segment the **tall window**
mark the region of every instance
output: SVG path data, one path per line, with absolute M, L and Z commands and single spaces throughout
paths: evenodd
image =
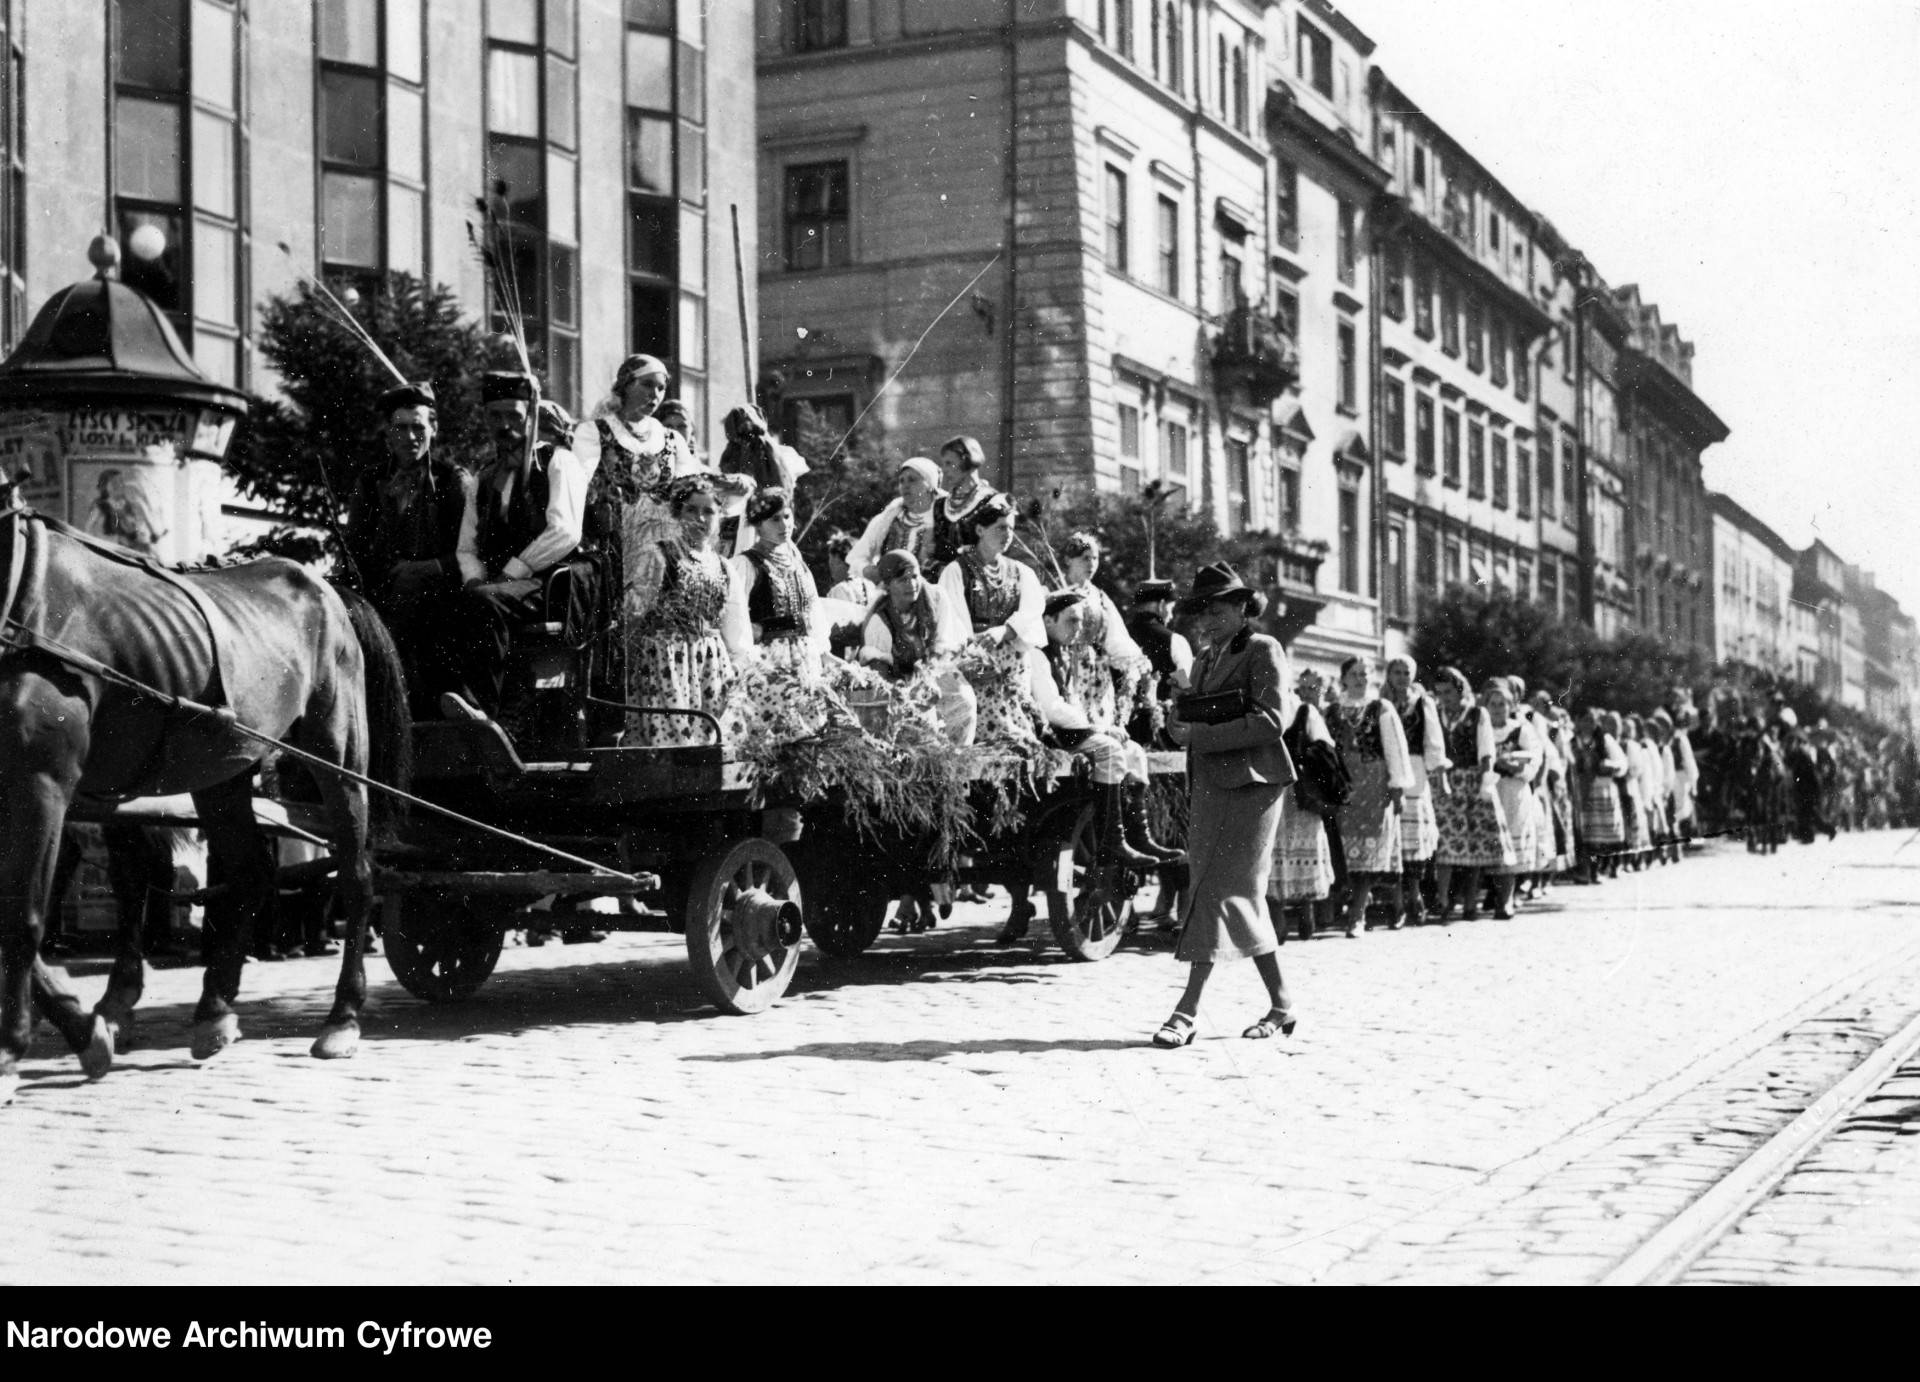
M 1286 248 L 1297 249 L 1299 236 L 1299 176 L 1297 167 L 1292 161 L 1281 159 L 1275 165 L 1275 181 L 1276 185 L 1274 235 L 1277 242 Z
M 1558 563 L 1553 557 L 1542 555 L 1538 572 L 1538 602 L 1557 616 L 1560 612 L 1560 584 Z
M 1492 494 L 1493 505 L 1505 509 L 1509 502 L 1508 439 L 1496 432 L 1491 438 Z
M 24 46 L 18 0 L 0 0 L 0 351 L 10 351 L 27 326 L 25 286 L 26 264 Z
M 1468 492 L 1470 498 L 1484 498 L 1487 492 L 1485 429 L 1479 422 L 1469 421 L 1467 434 Z
M 809 52 L 845 47 L 847 43 L 847 0 L 786 0 L 790 46 L 794 52 Z M 641 0 L 626 6 L 630 21 L 642 15 L 658 24 L 671 25 L 671 0 L 658 3 Z
M 1286 447 L 1278 457 L 1277 469 L 1279 522 L 1281 531 L 1291 533 L 1299 532 L 1301 522 L 1301 491 L 1300 452 L 1292 447 Z
M 1531 391 L 1530 370 L 1526 344 L 1518 332 L 1512 332 L 1510 338 L 1512 375 L 1514 392 L 1518 400 L 1524 402 L 1529 400 Z
M 1450 355 L 1458 356 L 1460 352 L 1460 307 L 1459 292 L 1451 280 L 1442 281 L 1440 298 L 1441 340 L 1443 350 Z
M 1338 205 L 1337 244 L 1337 272 L 1341 283 L 1351 286 L 1355 283 L 1358 236 L 1356 207 L 1343 199 Z
M 1231 310 L 1244 299 L 1243 263 L 1240 252 L 1240 246 L 1223 240 L 1221 245 L 1218 264 L 1220 297 L 1219 310 L 1224 313 Z
M 112 174 L 117 227 L 124 250 L 122 280 L 150 296 L 164 309 L 209 376 L 226 384 L 240 382 L 246 320 L 244 265 L 247 240 L 241 183 L 246 141 L 241 82 L 244 21 L 233 5 L 222 0 L 115 0 Z
M 1405 408 L 1406 386 L 1403 380 L 1389 376 L 1384 379 L 1382 398 L 1383 446 L 1389 456 L 1404 460 L 1406 453 L 1406 421 Z
M 1272 316 L 1281 333 L 1292 341 L 1299 342 L 1299 297 L 1293 290 L 1275 285 L 1272 299 Z
M 499 266 L 491 286 L 494 329 L 508 329 L 507 310 L 517 304 L 530 349 L 544 352 L 548 384 L 555 397 L 571 408 L 579 405 L 579 329 L 577 103 L 577 0 L 488 0 L 486 89 L 488 217 L 493 250 Z
M 1180 211 L 1177 201 L 1161 195 L 1157 202 L 1159 227 L 1158 270 L 1158 288 L 1171 296 L 1178 297 L 1180 289 Z
M 1112 0 L 1114 11 L 1115 33 L 1115 46 L 1120 56 L 1130 61 L 1134 59 L 1134 29 L 1132 0 Z
M 1160 424 L 1160 452 L 1163 478 L 1171 485 L 1186 486 L 1189 478 L 1187 453 L 1188 447 L 1188 429 L 1181 423 L 1163 420 Z
M 1413 262 L 1414 317 L 1416 334 L 1427 340 L 1432 340 L 1435 332 L 1434 319 L 1434 300 L 1432 268 L 1424 258 L 1416 255 Z
M 1505 386 L 1508 378 L 1509 344 L 1507 322 L 1496 313 L 1490 316 L 1489 371 L 1491 382 L 1497 386 Z
M 1415 458 L 1417 473 L 1431 477 L 1435 473 L 1435 404 L 1430 394 L 1418 393 L 1415 398 Z
M 1397 321 L 1404 321 L 1406 313 L 1405 299 L 1407 282 L 1404 250 L 1399 245 L 1389 245 L 1384 248 L 1382 257 L 1384 270 L 1382 289 L 1383 310 L 1386 316 Z
M 1232 103 L 1232 117 L 1235 128 L 1243 132 L 1250 132 L 1249 89 L 1249 75 L 1248 56 L 1244 45 L 1234 45 L 1231 58 L 1233 98 Z
M 1230 531 L 1234 535 L 1245 533 L 1252 527 L 1250 472 L 1250 448 L 1248 442 L 1242 439 L 1228 438 L 1224 444 L 1228 491 Z
M 1407 532 L 1404 524 L 1397 522 L 1390 525 L 1387 531 L 1387 545 L 1384 577 L 1386 612 L 1389 618 L 1404 620 L 1407 616 L 1406 579 L 1407 553 Z
M 1298 78 L 1329 99 L 1334 95 L 1333 76 L 1332 45 L 1328 36 L 1302 17 L 1297 24 L 1296 69 Z
M 1440 578 L 1438 545 L 1436 535 L 1430 527 L 1421 524 L 1415 530 L 1415 566 L 1414 579 L 1419 602 L 1423 608 L 1429 594 L 1438 594 L 1440 588 Z
M 1356 472 L 1341 474 L 1338 493 L 1339 585 L 1343 592 L 1356 594 L 1360 592 L 1362 545 L 1358 476 Z
M 1484 369 L 1485 362 L 1485 315 L 1483 306 L 1477 297 L 1469 296 L 1465 306 L 1466 329 L 1466 361 L 1469 368 L 1477 373 Z
M 1516 514 L 1522 518 L 1531 518 L 1533 510 L 1533 473 L 1531 451 L 1523 446 L 1516 446 L 1514 452 L 1515 494 Z
M 1455 409 L 1443 409 L 1442 417 L 1443 483 L 1458 488 L 1461 482 L 1460 415 Z
M 1150 0 L 1150 24 L 1149 33 L 1150 65 L 1152 76 L 1157 80 L 1163 77 L 1162 16 L 1162 0 Z
M 785 260 L 790 272 L 847 266 L 851 262 L 849 169 L 846 159 L 789 166 L 785 172 Z
M 1349 412 L 1357 412 L 1357 378 L 1358 372 L 1356 327 L 1350 322 L 1342 321 L 1337 328 L 1339 408 Z
M 1540 442 L 1540 463 L 1538 480 L 1539 512 L 1542 519 L 1551 519 L 1557 516 L 1555 473 L 1553 462 L 1553 435 L 1548 432 L 1541 435 Z
M 705 37 L 700 12 L 685 4 L 676 7 L 667 0 L 626 0 L 625 111 L 629 349 L 671 360 L 675 366 L 674 390 L 698 426 L 705 419 L 707 394 L 707 234 L 705 141 Z M 783 175 L 784 261 L 790 271 L 839 267 L 851 263 L 849 164 L 842 159 L 786 168 Z M 845 4 L 799 4 L 817 49 L 845 45 Z
M 425 153 L 423 20 L 421 0 L 320 0 L 316 10 L 319 68 L 320 240 L 322 261 L 330 278 L 367 282 L 387 270 L 425 276 Z
M 1141 413 L 1137 407 L 1124 403 L 1117 406 L 1119 438 L 1119 476 L 1122 491 L 1130 494 L 1139 492 L 1142 472 L 1140 434 Z
M 1128 230 L 1127 175 L 1112 164 L 1106 166 L 1105 222 L 1106 226 L 1106 262 L 1109 269 L 1122 274 L 1128 273 Z
M 1570 432 L 1561 434 L 1560 445 L 1562 522 L 1571 528 L 1577 521 L 1577 477 L 1576 440 Z

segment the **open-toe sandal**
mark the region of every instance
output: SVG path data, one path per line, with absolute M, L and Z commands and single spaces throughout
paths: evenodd
M 1175 1012 L 1153 1035 L 1152 1044 L 1158 1047 L 1172 1049 L 1187 1046 L 1195 1039 L 1196 1031 L 1194 1020 L 1182 1013 Z
M 1276 1010 L 1269 1010 L 1267 1015 L 1241 1033 L 1245 1039 L 1269 1039 L 1277 1034 L 1290 1036 L 1297 1024 L 1290 1010 Z

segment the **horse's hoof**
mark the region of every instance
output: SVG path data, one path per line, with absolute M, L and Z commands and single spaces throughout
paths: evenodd
M 96 1013 L 93 1017 L 89 1042 L 78 1055 L 85 1077 L 90 1081 L 102 1079 L 111 1069 L 115 1052 L 115 1028 L 101 1015 Z
M 317 1059 L 328 1060 L 349 1058 L 356 1055 L 360 1036 L 357 1023 L 327 1026 L 312 1045 L 310 1054 Z
M 204 1021 L 195 1023 L 190 1051 L 193 1058 L 201 1061 L 208 1060 L 242 1038 L 237 1017 L 230 1013 L 212 1021 Z

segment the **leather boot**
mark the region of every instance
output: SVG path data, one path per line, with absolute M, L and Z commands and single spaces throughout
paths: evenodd
M 1035 913 L 1030 897 L 1024 892 L 1014 898 L 1009 917 L 1002 930 L 996 938 L 995 944 L 1001 946 L 1016 944 L 1026 939 Z
M 1126 843 L 1137 852 L 1153 857 L 1160 863 L 1184 862 L 1185 852 L 1161 846 L 1151 838 L 1144 783 L 1127 783 L 1122 786 Z
M 1157 868 L 1161 862 L 1159 858 L 1142 853 L 1133 848 L 1126 838 L 1125 817 L 1121 784 L 1095 786 L 1093 829 L 1097 852 L 1096 857 L 1100 862 L 1114 864 L 1126 869 L 1143 870 Z

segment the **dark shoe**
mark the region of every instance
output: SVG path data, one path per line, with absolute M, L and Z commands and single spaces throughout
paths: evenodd
M 1129 783 L 1122 786 L 1123 803 L 1124 837 L 1128 846 L 1138 853 L 1156 858 L 1161 865 L 1184 862 L 1185 851 L 1170 849 L 1160 845 L 1152 839 L 1146 803 L 1146 788 L 1144 784 Z
M 1098 846 L 1097 858 L 1102 862 L 1133 870 L 1160 868 L 1164 860 L 1139 852 L 1130 845 L 1126 837 L 1125 810 L 1122 799 L 1122 788 L 1119 784 L 1095 786 L 1094 809 L 1092 827 Z

